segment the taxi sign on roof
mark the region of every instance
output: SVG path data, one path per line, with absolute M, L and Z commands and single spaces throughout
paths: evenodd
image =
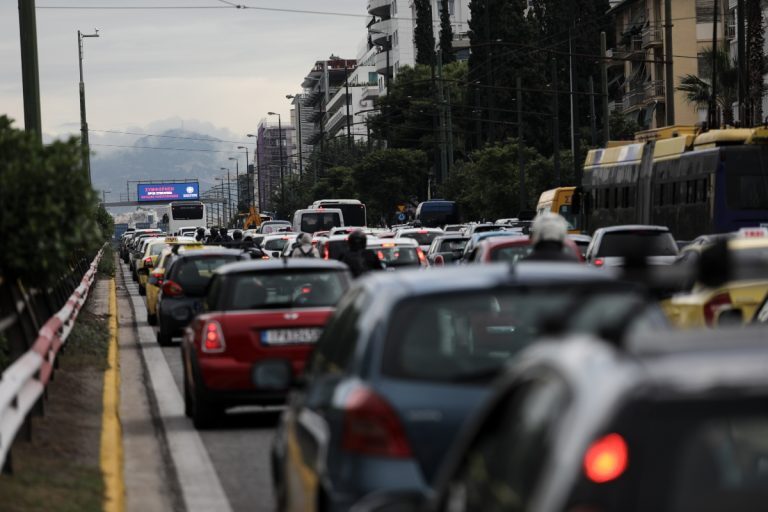
M 178 242 L 178 238 L 175 236 L 170 236 L 165 238 L 165 243 L 176 243 Z
M 744 238 L 768 238 L 768 228 L 764 227 L 751 227 L 747 228 L 741 228 L 737 233 L 739 237 Z

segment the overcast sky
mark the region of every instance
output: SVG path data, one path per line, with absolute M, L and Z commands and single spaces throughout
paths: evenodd
M 300 91 L 300 83 L 316 60 L 327 58 L 331 53 L 354 59 L 365 34 L 367 0 L 233 0 L 254 7 L 340 12 L 359 16 L 335 16 L 227 8 L 220 0 L 36 0 L 38 45 L 43 129 L 47 137 L 79 132 L 79 120 L 77 29 L 90 34 L 98 27 L 100 38 L 85 39 L 84 67 L 88 122 L 96 137 L 103 130 L 131 131 L 178 127 L 198 127 L 210 122 L 212 131 L 244 138 L 269 111 L 280 112 L 287 120 L 290 106 L 284 95 Z M 17 127 L 23 127 L 23 107 L 17 0 L 0 0 L 0 113 L 15 118 Z M 52 7 L 176 6 L 225 7 L 221 9 L 130 10 L 92 9 L 42 9 Z

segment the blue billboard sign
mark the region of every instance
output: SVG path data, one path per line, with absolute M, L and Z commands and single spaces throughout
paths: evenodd
M 184 183 L 166 183 L 138 184 L 138 201 L 166 201 L 189 200 L 199 200 L 199 182 L 186 182 Z

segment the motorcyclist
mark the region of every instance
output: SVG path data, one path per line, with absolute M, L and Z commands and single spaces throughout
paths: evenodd
M 320 256 L 319 251 L 312 244 L 312 237 L 307 233 L 300 233 L 297 238 L 293 251 L 291 253 L 291 257 L 310 258 L 319 258 Z
M 367 272 L 373 270 L 383 270 L 384 268 L 378 257 L 371 251 L 366 248 L 367 242 L 367 238 L 365 234 L 362 230 L 354 230 L 348 237 L 348 251 L 344 252 L 338 259 L 348 266 L 354 277 L 358 277 Z
M 205 244 L 208 245 L 214 245 L 218 244 L 220 240 L 219 235 L 218 227 L 211 227 L 210 229 L 210 233 L 206 239 Z
M 206 237 L 205 232 L 205 228 L 201 227 L 197 227 L 196 233 L 195 240 L 202 243 L 205 241 Z
M 228 231 L 226 227 L 221 227 L 219 230 L 220 239 L 219 243 L 223 244 L 227 244 L 232 242 L 233 241 L 232 237 L 228 234 Z
M 543 261 L 576 262 L 580 261 L 572 251 L 565 250 L 565 241 L 567 236 L 568 224 L 566 220 L 559 214 L 549 212 L 545 212 L 537 216 L 534 220 L 531 227 L 531 241 L 533 248 L 532 252 L 525 258 L 525 261 Z

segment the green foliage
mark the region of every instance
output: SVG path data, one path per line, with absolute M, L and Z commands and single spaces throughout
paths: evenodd
M 746 0 L 746 17 L 747 23 L 746 46 L 748 74 L 748 88 L 749 108 L 753 126 L 763 123 L 763 96 L 765 91 L 764 76 L 766 69 L 766 62 L 764 50 L 765 46 L 765 32 L 763 16 L 763 7 L 761 0 Z
M 98 272 L 105 276 L 110 277 L 114 277 L 115 273 L 115 252 L 111 244 L 106 244 L 103 249 L 103 253 L 97 268 Z
M 728 52 L 719 47 L 714 53 L 711 47 L 702 51 L 702 57 L 705 62 L 711 63 L 714 57 L 717 69 L 717 93 L 716 102 L 722 113 L 722 122 L 727 125 L 732 125 L 734 117 L 733 106 L 738 97 L 738 71 L 736 61 L 732 60 Z M 707 105 L 712 94 L 712 74 L 711 65 L 703 77 L 689 74 L 681 77 L 681 83 L 676 89 L 683 92 L 687 102 L 700 106 Z
M 99 229 L 94 213 L 96 197 L 80 164 L 81 153 L 77 138 L 55 142 L 47 146 L 40 146 L 33 137 L 21 130 L 14 129 L 8 116 L 0 116 L 0 191 L 0 237 L 3 241 L 3 249 L 0 253 L 0 273 L 22 279 L 28 285 L 45 285 L 66 272 L 73 260 L 98 248 L 101 243 Z
M 415 12 L 414 44 L 415 48 L 416 56 L 415 60 L 417 64 L 428 65 L 433 65 L 435 62 L 435 40 L 433 30 L 431 0 L 414 0 L 413 4 Z
M 452 30 L 448 0 L 439 0 L 440 4 L 440 33 L 439 38 L 443 64 L 447 64 L 455 61 L 455 56 L 453 52 L 453 30 Z
M 519 196 L 520 176 L 518 162 L 519 145 L 515 139 L 505 143 L 486 147 L 472 153 L 470 161 L 459 164 L 446 185 L 446 196 L 458 201 L 462 204 L 465 216 L 472 219 L 495 219 L 514 216 L 521 210 L 534 209 L 541 192 L 556 186 L 556 178 L 552 158 L 546 158 L 530 147 L 523 147 L 525 173 L 526 201 L 521 206 Z M 560 164 L 563 184 L 573 183 L 572 162 L 568 153 L 562 153 Z
M 95 213 L 95 220 L 99 228 L 101 236 L 101 240 L 105 242 L 111 239 L 114 234 L 114 218 L 107 211 L 101 203 L 96 206 Z
M 643 128 L 634 120 L 630 116 L 625 116 L 614 110 L 609 119 L 610 140 L 634 140 L 635 133 Z

